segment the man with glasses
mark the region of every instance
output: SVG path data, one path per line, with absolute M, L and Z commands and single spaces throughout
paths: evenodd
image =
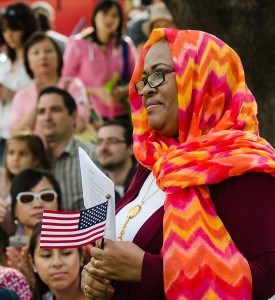
M 97 142 L 96 151 L 98 162 L 109 178 L 115 183 L 116 204 L 126 191 L 131 181 L 136 170 L 136 162 L 133 155 L 133 148 L 132 127 L 129 122 L 122 120 L 110 120 L 112 121 L 107 121 L 101 125 L 97 133 Z

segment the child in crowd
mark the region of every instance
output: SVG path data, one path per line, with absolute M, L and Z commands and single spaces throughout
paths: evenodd
M 11 201 L 9 194 L 10 189 L 13 178 L 23 170 L 27 168 L 36 168 L 47 169 L 49 165 L 43 143 L 40 137 L 30 132 L 19 132 L 13 136 L 8 139 L 5 150 L 4 155 L 4 166 L 2 170 L 0 170 L 0 225 L 7 231 L 9 235 L 14 234 L 15 226 L 14 228 L 14 223 L 8 210 Z
M 27 250 L 29 261 L 32 267 L 35 279 L 34 286 L 34 299 L 39 300 L 48 300 L 52 299 L 59 300 L 61 299 L 72 300 L 76 299 L 81 300 L 87 299 L 81 289 L 80 282 L 80 275 L 83 264 L 82 248 L 50 249 L 40 249 L 40 243 L 41 223 L 38 223 L 35 227 Z

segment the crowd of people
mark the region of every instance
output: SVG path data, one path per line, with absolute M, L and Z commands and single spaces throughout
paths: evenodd
M 177 29 L 172 16 L 164 3 L 156 0 L 128 12 L 127 23 L 122 5 L 116 0 L 99 0 L 93 9 L 89 26 L 69 38 L 54 30 L 54 9 L 46 1 L 37 1 L 30 5 L 18 1 L 1 9 L 0 17 L 0 287 L 7 288 L 0 291 L 12 299 L 28 300 L 97 299 L 139 300 L 170 299 L 269 299 L 275 294 L 275 242 L 274 233 L 275 205 L 275 155 L 273 147 L 258 135 L 257 107 L 255 99 L 247 87 L 241 61 L 233 49 L 213 35 L 199 31 Z M 93 245 L 61 249 L 39 249 L 43 209 L 77 211 L 84 209 L 78 151 L 79 146 L 114 183 L 116 211 L 116 241 L 105 239 Z

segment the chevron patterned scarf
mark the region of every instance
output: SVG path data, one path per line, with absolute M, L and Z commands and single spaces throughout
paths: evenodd
M 152 170 L 159 186 L 166 194 L 164 218 L 163 222 L 164 238 L 162 252 L 164 268 L 164 280 L 166 299 L 250 299 L 252 292 L 251 272 L 247 261 L 236 247 L 225 227 L 217 215 L 209 193 L 208 184 L 214 184 L 230 177 L 250 172 L 265 172 L 275 176 L 275 160 L 274 149 L 263 139 L 258 136 L 258 124 L 256 116 L 257 107 L 254 97 L 246 86 L 243 68 L 238 55 L 226 44 L 212 35 L 198 31 L 166 29 L 158 29 L 153 31 L 144 48 L 130 83 L 130 98 L 134 131 L 134 149 L 136 157 L 140 163 Z M 150 47 L 164 37 L 167 38 L 174 63 L 178 91 L 179 133 L 178 138 L 167 138 L 149 127 L 147 115 L 140 96 L 135 92 L 134 83 L 142 77 L 144 59 Z

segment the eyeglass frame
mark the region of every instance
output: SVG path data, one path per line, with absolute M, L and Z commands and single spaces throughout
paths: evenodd
M 38 200 L 38 199 L 44 203 L 52 203 L 57 200 L 58 195 L 56 191 L 54 190 L 45 190 L 37 193 L 29 192 L 21 192 L 17 194 L 16 199 L 18 202 L 19 203 L 23 205 L 27 205 L 32 203 L 36 200 Z M 54 199 L 51 201 L 46 201 L 41 198 L 41 194 L 42 195 L 48 193 L 52 193 L 54 195 Z M 20 198 L 21 196 L 25 196 L 23 195 L 29 195 L 33 196 L 33 200 L 29 202 L 22 202 Z
M 138 95 L 141 96 L 143 95 L 143 91 L 146 85 L 148 84 L 151 88 L 155 88 L 159 86 L 165 82 L 165 75 L 168 74 L 175 72 L 175 70 L 173 67 L 172 69 L 160 70 L 155 71 L 151 73 L 146 77 L 142 79 L 137 81 L 135 84 L 135 89 Z M 148 79 L 152 74 L 156 74 L 154 73 L 161 73 L 162 77 L 162 81 L 158 84 L 156 85 L 152 85 L 148 80 Z M 138 92 L 137 85 L 139 82 L 143 82 L 144 84 L 144 86 L 141 93 Z
M 114 137 L 111 137 L 105 140 L 98 140 L 95 142 L 96 146 L 100 146 L 105 142 L 108 146 L 113 145 L 121 144 L 122 143 L 126 143 L 127 145 L 127 141 L 125 140 L 120 140 Z

